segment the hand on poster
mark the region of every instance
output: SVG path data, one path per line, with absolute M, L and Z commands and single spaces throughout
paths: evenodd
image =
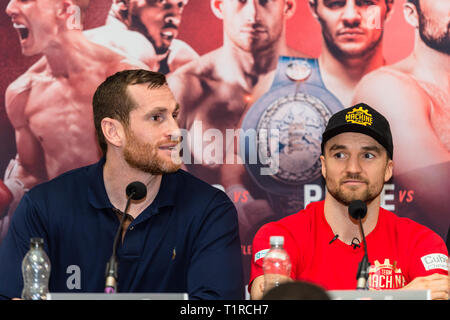
M 3 217 L 5 214 L 7 209 L 13 198 L 13 196 L 11 192 L 4 182 L 0 180 L 0 217 Z
M 14 210 L 20 200 L 23 196 L 26 191 L 25 187 L 23 183 L 18 177 L 20 169 L 20 165 L 17 156 L 15 159 L 11 159 L 5 171 L 3 181 L 0 180 L 0 218 L 8 214 L 8 212 Z

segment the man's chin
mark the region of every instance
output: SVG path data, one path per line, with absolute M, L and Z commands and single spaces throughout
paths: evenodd
M 341 59 L 360 59 L 370 57 L 370 55 L 374 54 L 376 48 L 380 42 L 381 38 L 380 40 L 370 43 L 364 42 L 342 42 L 334 43 L 328 42 L 326 43 L 328 48 L 333 55 L 334 56 Z
M 331 193 L 334 198 L 340 203 L 346 206 L 348 206 L 352 201 L 357 200 L 361 200 L 365 202 L 369 201 L 369 195 L 365 192 L 347 192 L 339 191 L 335 193 Z
M 163 55 L 167 53 L 169 49 L 169 47 L 171 43 L 171 42 L 166 46 L 167 45 L 156 47 L 155 45 L 155 51 L 157 55 Z
M 173 173 L 177 171 L 181 168 L 182 163 L 181 158 L 179 159 L 175 159 L 165 160 L 159 159 L 156 166 L 159 170 L 161 175 L 162 174 Z

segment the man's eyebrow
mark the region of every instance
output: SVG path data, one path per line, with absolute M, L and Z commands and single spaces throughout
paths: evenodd
M 168 112 L 169 109 L 166 107 L 157 107 L 153 108 L 150 112 L 149 110 L 148 114 L 159 113 L 163 113 Z M 176 106 L 173 112 L 178 112 L 180 108 L 179 104 L 176 104 Z
M 333 1 L 335 0 L 324 0 L 323 3 L 326 7 L 327 6 Z
M 347 149 L 348 148 L 344 145 L 333 144 L 330 148 L 327 149 L 330 151 L 343 150 Z
M 156 112 L 158 113 L 167 112 L 168 109 L 165 107 L 157 107 L 153 108 L 150 112 L 150 113 L 154 113 Z
M 370 145 L 368 146 L 363 146 L 361 149 L 365 151 L 372 151 L 377 153 L 380 154 L 382 153 L 382 149 L 379 147 L 375 145 Z
M 362 150 L 367 151 L 371 151 L 380 154 L 382 153 L 382 149 L 379 147 L 375 145 L 369 145 L 361 147 Z M 348 149 L 345 145 L 333 144 L 328 149 L 330 152 L 340 150 L 344 150 Z

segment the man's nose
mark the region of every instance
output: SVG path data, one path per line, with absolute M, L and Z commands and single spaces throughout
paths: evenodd
M 243 8 L 247 22 L 252 23 L 256 23 L 259 19 L 259 12 L 260 8 L 259 7 L 258 0 L 248 0 L 246 3 L 244 8 Z
M 167 132 L 167 136 L 169 136 L 171 141 L 181 141 L 182 134 L 177 122 L 175 118 L 171 117 L 168 124 Z
M 361 11 L 360 13 L 361 8 L 360 8 L 356 5 L 355 1 L 347 1 L 346 6 L 345 4 L 344 10 L 341 17 L 345 26 L 350 27 L 356 27 L 360 25 L 361 21 Z
M 7 6 L 5 11 L 8 16 L 13 17 L 18 14 L 18 11 L 17 0 L 10 0 Z
M 350 157 L 347 162 L 346 171 L 349 173 L 359 173 L 363 170 L 362 169 L 360 162 L 360 158 L 357 156 L 350 156 Z
M 177 17 L 179 20 L 181 17 L 181 15 L 183 11 L 185 4 L 186 1 L 176 0 L 167 0 L 169 1 L 165 1 L 164 6 L 163 4 L 164 9 L 167 13 L 169 15 L 173 17 Z M 178 23 L 177 26 L 179 23 L 178 21 Z

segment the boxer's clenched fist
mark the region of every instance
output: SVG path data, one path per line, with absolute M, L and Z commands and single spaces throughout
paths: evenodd
M 4 215 L 1 213 L 6 212 L 6 211 L 9 205 L 12 201 L 13 200 L 13 196 L 11 192 L 7 186 L 6 186 L 2 180 L 0 180 L 0 216 Z

